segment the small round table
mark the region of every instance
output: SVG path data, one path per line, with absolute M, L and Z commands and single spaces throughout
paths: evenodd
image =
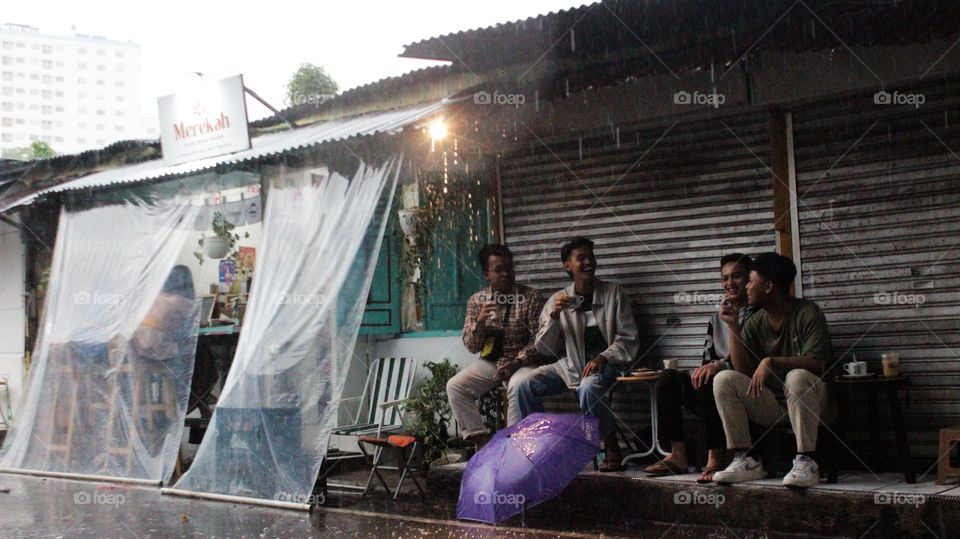
M 661 377 L 662 371 L 652 371 L 648 374 L 619 376 L 617 379 L 617 384 L 644 384 L 648 386 L 650 398 L 651 428 L 652 436 L 651 444 L 648 445 L 649 449 L 645 451 L 632 453 L 626 456 L 622 459 L 621 464 L 625 466 L 629 461 L 646 457 L 658 453 L 663 456 L 669 455 L 669 451 L 667 451 L 660 446 L 658 435 L 658 421 L 657 404 L 656 383 Z

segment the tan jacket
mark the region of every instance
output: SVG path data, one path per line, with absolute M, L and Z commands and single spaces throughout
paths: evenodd
M 550 358 L 558 358 L 561 376 L 569 389 L 579 386 L 582 370 L 591 358 L 584 358 L 584 334 L 585 316 L 583 312 L 566 309 L 561 311 L 557 320 L 550 318 L 558 291 L 549 298 L 541 312 L 539 330 L 535 342 L 538 352 Z M 623 292 L 620 285 L 598 280 L 594 291 L 593 311 L 601 332 L 609 347 L 601 353 L 614 367 L 627 368 L 634 360 L 639 347 L 638 330 L 632 313 L 630 301 Z M 569 296 L 575 295 L 574 285 L 570 284 L 563 291 Z

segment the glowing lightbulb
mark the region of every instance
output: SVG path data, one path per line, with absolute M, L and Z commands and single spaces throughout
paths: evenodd
M 438 119 L 430 122 L 430 133 L 431 139 L 435 141 L 443 139 L 447 134 L 447 128 L 442 120 Z

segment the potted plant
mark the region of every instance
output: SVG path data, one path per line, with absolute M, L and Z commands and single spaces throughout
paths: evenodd
M 450 447 L 450 442 L 448 430 L 452 414 L 446 394 L 446 384 L 459 370 L 458 366 L 451 364 L 449 357 L 440 362 L 427 362 L 424 366 L 432 375 L 425 381 L 415 396 L 410 398 L 406 405 L 406 411 L 412 415 L 412 434 L 419 439 L 422 449 L 422 464 L 426 466 L 432 461 L 444 455 L 444 451 Z
M 198 244 L 203 251 L 198 251 L 194 253 L 200 264 L 203 264 L 204 258 L 204 254 L 211 259 L 217 259 L 230 258 L 236 261 L 239 253 L 237 247 L 240 236 L 234 233 L 235 225 L 227 221 L 222 213 L 218 211 L 213 213 L 211 227 L 213 231 L 213 236 L 203 236 L 198 240 Z M 245 233 L 243 237 L 248 238 L 250 233 Z

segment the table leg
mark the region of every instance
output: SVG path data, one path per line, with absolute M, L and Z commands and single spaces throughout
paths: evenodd
M 892 420 L 895 428 L 900 466 L 904 473 L 906 482 L 910 484 L 916 483 L 916 479 L 912 464 L 912 460 L 905 430 L 905 427 L 903 423 L 898 390 L 897 386 L 890 386 L 887 391 Z
M 633 453 L 624 457 L 621 462 L 621 465 L 626 466 L 629 461 L 646 457 L 651 455 L 658 451 L 664 456 L 669 453 L 659 447 L 659 442 L 657 438 L 658 434 L 657 417 L 657 407 L 655 386 L 651 384 L 649 388 L 651 404 L 650 407 L 652 419 L 651 424 L 652 440 L 647 451 Z

